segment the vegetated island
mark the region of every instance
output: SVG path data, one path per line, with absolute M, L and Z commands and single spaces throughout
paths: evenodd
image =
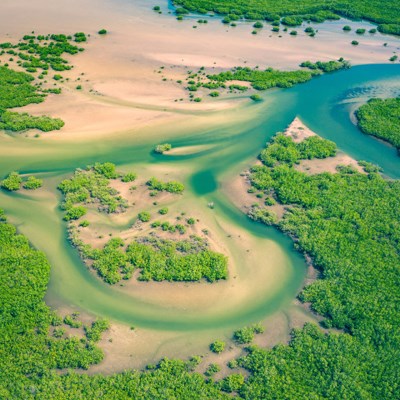
M 24 131 L 28 129 L 36 129 L 46 132 L 60 129 L 65 125 L 63 120 L 46 116 L 33 116 L 27 113 L 20 113 L 8 110 L 15 108 L 23 107 L 29 104 L 42 103 L 49 93 L 60 94 L 62 88 L 51 86 L 47 79 L 51 79 L 56 82 L 63 78 L 60 74 L 56 74 L 52 77 L 48 75 L 50 71 L 66 71 L 74 68 L 67 60 L 63 58 L 64 54 L 73 55 L 85 50 L 75 44 L 87 41 L 87 36 L 81 32 L 69 37 L 63 34 L 39 35 L 26 35 L 16 45 L 10 42 L 0 43 L 0 57 L 8 57 L 7 62 L 0 66 L 0 85 L 2 89 L 0 93 L 0 129 L 17 132 Z M 16 71 L 10 67 L 14 62 L 17 68 L 24 68 L 26 72 Z
M 304 21 L 321 22 L 328 20 L 337 20 L 343 17 L 355 20 L 364 19 L 377 24 L 380 32 L 389 34 L 400 35 L 400 12 L 397 0 L 386 0 L 383 8 L 381 1 L 377 0 L 368 1 L 358 0 L 353 1 L 349 0 L 334 0 L 327 2 L 323 0 L 300 0 L 290 1 L 268 0 L 251 0 L 247 1 L 241 0 L 174 0 L 173 2 L 177 7 L 175 11 L 179 17 L 193 11 L 201 14 L 214 13 L 224 16 L 222 21 L 228 24 L 243 19 L 253 21 L 267 21 L 272 23 L 275 27 L 281 24 L 288 26 L 300 26 Z
M 142 281 L 198 281 L 202 279 L 212 282 L 228 278 L 227 257 L 210 249 L 207 237 L 209 232 L 206 228 L 194 230 L 194 225 L 199 225 L 199 220 L 181 213 L 171 220 L 168 207 L 162 205 L 184 192 L 184 185 L 176 181 L 163 182 L 153 177 L 149 179 L 139 187 L 131 184 L 138 178 L 133 172 L 122 175 L 116 171 L 115 165 L 111 163 L 97 163 L 85 170 L 77 169 L 72 178 L 61 181 L 59 188 L 64 195 L 62 209 L 66 211 L 64 218 L 68 222 L 69 238 L 89 267 L 93 268 L 107 283 L 112 284 L 131 278 L 135 271 L 139 272 L 138 279 Z M 138 208 L 134 222 L 128 229 L 112 232 L 110 227 L 102 230 L 100 235 L 93 227 L 101 220 L 101 214 L 113 214 L 126 212 L 128 219 L 134 208 Z M 149 212 L 149 198 L 157 199 L 153 204 L 153 211 Z M 118 237 L 109 238 L 116 233 Z
M 395 146 L 400 154 L 400 98 L 379 99 L 371 99 L 357 110 L 355 114 L 357 118 L 359 128 L 365 133 L 371 135 L 388 142 Z
M 301 69 L 293 71 L 282 71 L 271 68 L 267 68 L 262 70 L 257 67 L 253 68 L 247 67 L 236 67 L 230 70 L 220 72 L 216 74 L 207 74 L 202 66 L 197 72 L 189 71 L 186 80 L 187 84 L 185 88 L 189 93 L 189 97 L 191 101 L 197 101 L 195 96 L 199 89 L 209 89 L 208 97 L 219 97 L 222 90 L 226 93 L 243 93 L 251 89 L 262 91 L 273 88 L 288 88 L 300 83 L 304 83 L 321 74 L 328 73 L 350 68 L 350 62 L 341 58 L 340 59 L 323 62 L 319 61 L 314 62 L 306 61 L 300 64 Z M 261 100 L 260 96 L 253 94 L 250 98 L 256 102 Z M 180 79 L 177 83 L 181 84 L 183 83 Z

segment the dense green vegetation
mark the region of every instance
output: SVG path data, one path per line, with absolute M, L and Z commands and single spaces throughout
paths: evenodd
M 309 61 L 301 62 L 300 67 L 308 68 L 314 70 L 319 70 L 325 73 L 334 72 L 341 69 L 345 69 L 350 67 L 350 63 L 342 58 L 341 57 L 338 61 L 334 60 L 326 62 L 324 62 L 318 61 L 314 63 Z
M 162 239 L 154 236 L 136 238 L 127 247 L 121 238 L 111 238 L 102 249 L 96 249 L 85 243 L 80 239 L 76 229 L 70 227 L 70 239 L 73 245 L 79 249 L 81 257 L 92 262 L 92 267 L 108 284 L 114 284 L 123 279 L 130 279 L 136 269 L 140 269 L 139 281 L 198 281 L 204 278 L 210 282 L 227 278 L 227 259 L 224 255 L 209 250 L 206 240 L 196 236 L 192 236 L 188 239 L 180 241 Z
M 372 99 L 358 109 L 356 113 L 359 128 L 365 133 L 375 136 L 392 144 L 400 151 L 400 98 L 391 98 L 387 99 Z
M 64 125 L 64 121 L 44 116 L 35 117 L 25 113 L 10 112 L 6 109 L 25 106 L 29 104 L 43 102 L 48 93 L 58 94 L 62 92 L 60 88 L 43 88 L 43 82 L 35 83 L 33 74 L 40 72 L 38 79 L 43 80 L 48 74 L 48 70 L 61 71 L 70 70 L 72 67 L 68 61 L 63 58 L 64 54 L 72 55 L 84 50 L 76 46 L 72 42 L 83 42 L 87 40 L 86 35 L 82 33 L 78 33 L 73 36 L 59 35 L 54 34 L 45 36 L 27 35 L 16 44 L 8 42 L 0 44 L 0 55 L 6 54 L 16 58 L 18 66 L 25 69 L 29 73 L 17 72 L 6 66 L 0 66 L 0 129 L 18 132 L 30 129 L 38 129 L 45 132 L 61 129 Z M 56 74 L 53 78 L 58 81 L 62 79 L 62 75 Z
M 40 103 L 44 101 L 45 95 L 41 93 L 31 84 L 34 79 L 31 75 L 23 72 L 18 72 L 10 69 L 4 66 L 0 66 L 0 84 L 1 88 L 0 95 L 0 112 L 3 113 L 6 109 L 25 106 L 34 103 Z
M 0 129 L 8 130 L 16 132 L 24 131 L 28 129 L 37 129 L 42 131 L 47 132 L 55 130 L 60 130 L 64 126 L 64 122 L 60 119 L 56 118 L 51 118 L 47 116 L 41 116 L 37 117 L 30 115 L 27 113 L 21 113 L 5 111 L 6 112 L 0 113 Z
M 314 63 L 307 61 L 299 65 L 305 69 L 294 71 L 282 71 L 269 68 L 265 70 L 254 69 L 247 67 L 237 67 L 231 70 L 211 75 L 207 75 L 208 82 L 200 82 L 195 86 L 196 90 L 200 86 L 208 89 L 225 88 L 227 82 L 235 80 L 251 83 L 252 87 L 257 90 L 264 90 L 276 87 L 285 88 L 293 86 L 294 84 L 307 82 L 314 76 L 319 75 L 323 73 L 336 71 L 342 69 L 349 68 L 349 63 L 343 59 L 335 61 L 324 62 L 318 61 Z M 245 86 L 235 85 L 230 85 L 228 89 L 241 91 L 249 89 Z
M 15 131 L 23 131 L 27 129 L 38 129 L 47 132 L 53 130 L 60 129 L 65 123 L 59 119 L 54 119 L 46 116 L 36 117 L 30 115 L 26 113 L 20 113 L 7 111 L 7 109 L 26 106 L 27 104 L 42 103 L 47 95 L 31 84 L 34 79 L 31 75 L 23 72 L 17 72 L 4 66 L 0 66 L 0 129 Z
M 197 281 L 204 278 L 211 282 L 218 280 L 227 278 L 227 258 L 222 254 L 211 251 L 207 248 L 207 242 L 198 237 L 192 236 L 190 240 L 176 241 L 167 240 L 150 237 L 141 238 L 128 246 L 126 254 L 130 263 L 141 270 L 141 275 L 139 279 L 146 281 L 151 280 L 160 281 L 164 280 L 173 281 Z
M 396 34 L 400 34 L 400 13 L 397 0 L 386 0 L 383 7 L 381 1 L 377 0 L 368 1 L 358 0 L 353 1 L 349 0 L 268 0 L 174 0 L 175 5 L 180 6 L 180 13 L 197 12 L 205 14 L 211 12 L 217 13 L 225 16 L 225 22 L 236 21 L 243 18 L 249 20 L 280 21 L 289 26 L 298 26 L 304 21 L 322 22 L 329 19 L 338 19 L 342 17 L 353 19 L 365 19 L 375 23 L 380 24 L 378 29 L 382 32 Z
M 387 181 L 366 163 L 361 163 L 367 173 L 362 174 L 349 167 L 342 167 L 336 174 L 326 173 L 310 175 L 297 171 L 294 167 L 301 159 L 334 156 L 334 149 L 331 142 L 316 138 L 296 144 L 288 137 L 277 135 L 260 155 L 263 164 L 251 168 L 250 181 L 254 187 L 273 197 L 287 208 L 283 218 L 274 222 L 278 228 L 292 237 L 298 250 L 307 254 L 312 258 L 313 264 L 320 272 L 320 279 L 305 287 L 300 296 L 301 300 L 311 303 L 312 309 L 325 317 L 324 326 L 342 329 L 346 333 L 325 335 L 311 325 L 294 333 L 290 346 L 278 346 L 272 352 L 254 348 L 243 359 L 241 364 L 253 373 L 241 391 L 244 398 L 371 398 L 378 399 L 399 397 L 399 371 L 392 361 L 399 358 L 400 344 L 400 330 L 398 322 L 400 291 L 400 250 L 400 183 L 396 181 Z
M 46 74 L 49 69 L 56 71 L 61 71 L 70 70 L 72 67 L 67 60 L 63 58 L 65 54 L 74 55 L 84 50 L 83 48 L 76 46 L 73 42 L 79 43 L 88 41 L 86 35 L 82 33 L 77 33 L 72 36 L 67 36 L 63 34 L 39 35 L 25 35 L 22 40 L 15 44 L 8 42 L 0 44 L 0 48 L 6 53 L 19 58 L 17 64 L 24 68 L 27 72 L 34 73 L 40 70 Z
M 33 398 L 37 388 L 41 386 L 44 376 L 51 380 L 56 379 L 57 375 L 51 371 L 55 368 L 88 368 L 91 364 L 100 362 L 103 357 L 101 350 L 95 347 L 85 340 L 80 340 L 74 337 L 57 339 L 48 335 L 51 326 L 59 325 L 59 318 L 52 313 L 46 305 L 43 300 L 49 278 L 50 267 L 43 253 L 32 249 L 24 237 L 16 234 L 15 228 L 3 221 L 0 225 L 0 279 L 2 288 L 0 298 L 0 373 L 1 377 L 0 388 L 0 398 Z

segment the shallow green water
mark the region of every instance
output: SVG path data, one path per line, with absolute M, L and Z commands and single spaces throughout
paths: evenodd
M 317 133 L 336 142 L 341 149 L 358 159 L 362 159 L 381 165 L 388 176 L 398 178 L 400 174 L 400 159 L 394 149 L 359 132 L 349 119 L 349 111 L 354 103 L 363 100 L 369 92 L 383 94 L 389 91 L 400 93 L 400 66 L 388 65 L 357 66 L 350 70 L 320 77 L 308 83 L 286 90 L 276 90 L 265 94 L 265 101 L 260 104 L 247 103 L 234 111 L 243 115 L 243 123 L 229 123 L 230 114 L 226 110 L 222 123 L 199 130 L 184 130 L 169 127 L 153 136 L 124 136 L 112 141 L 82 142 L 77 145 L 24 138 L 20 136 L 0 136 L 0 176 L 15 170 L 38 173 L 45 178 L 46 197 L 0 193 L 0 205 L 34 245 L 45 252 L 53 266 L 47 299 L 49 304 L 55 306 L 65 304 L 80 308 L 118 321 L 154 329 L 191 331 L 190 330 L 231 328 L 259 320 L 287 306 L 301 287 L 305 274 L 305 262 L 293 249 L 292 242 L 275 230 L 251 222 L 237 209 L 220 189 L 222 183 L 253 163 L 264 144 L 273 134 L 284 129 L 297 115 Z M 103 283 L 82 264 L 76 252 L 67 242 L 65 228 L 58 206 L 60 196 L 56 189 L 58 182 L 75 168 L 87 165 L 96 161 L 112 161 L 122 167 L 143 168 L 165 163 L 174 168 L 179 168 L 190 193 L 196 196 L 196 206 L 206 211 L 208 202 L 214 202 L 216 208 L 212 211 L 216 220 L 240 227 L 252 237 L 265 240 L 265 248 L 270 250 L 273 241 L 277 253 L 284 253 L 275 266 L 276 271 L 286 270 L 284 281 L 277 282 L 275 290 L 262 290 L 262 282 L 257 282 L 257 293 L 233 308 L 228 302 L 218 307 L 194 312 L 168 307 L 151 299 L 135 297 Z M 176 146 L 212 144 L 211 148 L 197 154 L 181 156 L 159 156 L 152 154 L 151 149 L 160 137 Z M 262 268 L 269 262 L 268 253 L 255 265 L 241 265 L 241 272 L 255 268 Z

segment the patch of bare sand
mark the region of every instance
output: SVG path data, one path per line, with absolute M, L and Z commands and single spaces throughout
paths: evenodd
M 235 206 L 241 209 L 246 214 L 250 211 L 253 206 L 257 204 L 257 205 L 262 208 L 266 207 L 270 211 L 274 213 L 278 218 L 282 217 L 288 207 L 280 204 L 276 203 L 270 206 L 265 206 L 265 201 L 266 195 L 261 198 L 256 197 L 255 193 L 248 192 L 252 187 L 249 180 L 249 172 L 245 172 L 229 180 L 229 182 L 223 185 L 223 189 L 232 201 Z M 261 164 L 258 160 L 256 164 Z
M 72 223 L 79 231 L 80 238 L 86 243 L 96 248 L 101 248 L 112 236 L 117 236 L 123 239 L 127 244 L 136 238 L 145 236 L 154 235 L 163 239 L 178 240 L 188 239 L 193 235 L 205 238 L 213 250 L 217 251 L 221 250 L 219 244 L 210 233 L 206 225 L 196 216 L 196 212 L 189 212 L 185 206 L 185 195 L 173 194 L 166 192 L 157 192 L 156 196 L 150 196 L 151 191 L 146 184 L 146 180 L 141 179 L 137 181 L 124 183 L 119 180 L 110 180 L 110 186 L 118 192 L 120 196 L 126 200 L 128 207 L 122 212 L 111 214 L 100 213 L 97 209 L 97 204 L 88 205 L 89 212 L 84 218 L 90 222 L 89 227 L 79 229 L 78 222 Z M 179 224 L 185 227 L 186 232 L 182 233 L 177 230 L 175 232 L 163 231 L 160 227 L 154 228 L 150 224 L 156 221 L 162 223 L 167 222 L 173 225 Z M 148 211 L 151 216 L 150 222 L 141 222 L 138 218 L 138 214 L 143 211 Z M 194 218 L 195 222 L 192 226 L 186 221 L 190 218 Z M 159 212 L 163 207 L 169 211 L 164 215 Z
M 182 117 L 177 115 L 160 110 L 148 110 L 109 104 L 99 101 L 94 97 L 88 97 L 72 90 L 67 89 L 60 95 L 52 95 L 43 103 L 39 105 L 28 105 L 22 110 L 36 116 L 45 115 L 60 118 L 65 122 L 65 126 L 59 131 L 55 131 L 41 134 L 47 138 L 54 140 L 74 140 L 76 141 L 93 139 L 111 135 L 121 131 L 137 131 L 150 125 L 166 124 L 179 121 Z M 31 135 L 36 134 L 32 130 Z
M 197 355 L 201 356 L 201 362 L 195 371 L 203 374 L 211 363 L 219 365 L 221 369 L 214 377 L 217 381 L 232 373 L 240 373 L 246 376 L 248 372 L 241 368 L 230 369 L 227 364 L 231 361 L 247 353 L 243 350 L 246 345 L 237 345 L 232 339 L 233 331 L 227 334 L 205 332 L 201 334 L 190 332 L 183 332 L 179 334 L 175 332 L 161 332 L 126 326 L 113 323 L 109 331 L 105 332 L 99 344 L 105 353 L 105 357 L 102 363 L 90 368 L 89 374 L 117 372 L 132 368 L 141 369 L 150 364 L 156 364 L 163 357 L 188 359 L 190 356 Z M 278 344 L 287 344 L 290 339 L 290 333 L 293 328 L 300 328 L 307 322 L 318 323 L 322 318 L 315 315 L 296 300 L 286 310 L 275 314 L 261 322 L 265 329 L 264 333 L 255 335 L 253 343 L 263 348 L 272 348 Z M 221 354 L 216 354 L 210 351 L 209 346 L 214 340 L 223 340 L 226 344 L 225 350 Z M 77 330 L 72 330 L 73 335 Z
M 197 154 L 210 149 L 214 147 L 213 145 L 196 145 L 194 146 L 187 146 L 175 147 L 168 151 L 163 154 L 166 156 L 180 156 Z
M 242 81 L 238 80 L 230 80 L 225 82 L 226 86 L 229 87 L 231 85 L 236 85 L 243 86 L 249 88 L 251 88 L 251 82 Z

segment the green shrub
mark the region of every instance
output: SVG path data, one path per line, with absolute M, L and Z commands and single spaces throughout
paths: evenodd
M 250 96 L 251 97 L 249 98 L 255 102 L 259 102 L 263 100 L 261 96 L 257 94 L 254 94 Z
M 239 344 L 247 344 L 252 342 L 254 338 L 254 332 L 253 328 L 249 327 L 244 327 L 234 332 L 233 337 L 234 340 Z
M 289 17 L 284 17 L 281 22 L 283 25 L 290 26 L 300 26 L 303 22 L 303 18 L 299 16 L 287 16 Z
M 225 392 L 231 393 L 232 392 L 237 392 L 244 386 L 245 380 L 244 376 L 241 374 L 233 374 L 224 378 L 220 383 L 220 388 Z
M 132 172 L 130 172 L 126 174 L 121 178 L 121 181 L 125 183 L 130 182 L 132 182 L 136 180 L 137 178 L 137 174 Z
M 138 214 L 138 219 L 142 222 L 148 222 L 150 219 L 151 218 L 151 214 L 148 212 L 144 211 Z
M 31 190 L 35 190 L 41 187 L 44 181 L 33 176 L 29 176 L 26 182 L 24 182 L 23 187 L 26 189 Z
M 87 212 L 86 208 L 82 206 L 75 206 L 77 207 L 72 207 L 68 208 L 67 212 L 64 217 L 64 220 L 68 221 L 72 220 L 76 220 L 80 218 L 86 214 Z
M 95 163 L 94 167 L 93 168 L 98 174 L 102 175 L 106 178 L 110 179 L 114 179 L 118 178 L 118 173 L 116 172 L 116 168 L 115 164 L 108 162 L 104 162 L 106 163 Z
M 12 172 L 2 181 L 1 182 L 1 187 L 6 190 L 11 191 L 16 191 L 20 189 L 21 188 L 22 180 L 18 172 Z
M 160 181 L 153 177 L 148 181 L 146 183 L 150 190 L 159 191 L 165 191 L 178 194 L 183 192 L 184 190 L 184 186 L 182 183 L 175 181 L 164 182 Z
M 102 333 L 109 329 L 110 325 L 109 321 L 105 319 L 98 319 L 91 324 L 91 327 L 85 327 L 85 334 L 88 340 L 92 342 L 98 342 L 101 338 Z
M 154 150 L 156 153 L 163 154 L 163 153 L 168 151 L 172 149 L 172 145 L 168 143 L 164 143 L 166 144 L 160 144 L 156 146 Z
M 210 350 L 213 352 L 218 354 L 224 351 L 226 345 L 225 342 L 216 340 L 218 341 L 216 341 L 210 344 Z
M 76 317 L 70 315 L 66 315 L 63 321 L 64 323 L 64 324 L 68 325 L 72 328 L 80 328 L 82 325 L 82 323 L 74 318 Z
M 210 364 L 204 374 L 209 377 L 211 377 L 213 376 L 221 370 L 220 366 L 214 363 L 213 363 L 211 364 Z
M 75 42 L 79 42 L 78 43 L 82 42 L 86 42 L 87 40 L 86 34 L 82 32 L 79 32 L 74 34 L 74 38 Z

